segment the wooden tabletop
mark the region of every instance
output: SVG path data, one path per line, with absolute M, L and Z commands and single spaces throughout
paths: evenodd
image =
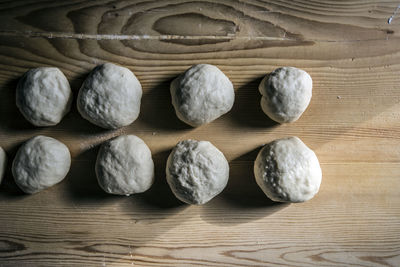
M 9 165 L 0 192 L 0 266 L 312 266 L 400 266 L 400 1 L 256 0 L 183 1 L 177 0 L 155 1 L 42 1 L 0 1 L 0 144 L 8 153 Z M 15 105 L 15 88 L 18 80 L 27 69 L 43 66 L 56 66 L 66 74 L 76 97 L 81 83 L 91 69 L 102 62 L 113 62 L 127 67 L 135 73 L 142 84 L 144 92 L 140 116 L 132 125 L 113 131 L 102 130 L 82 118 L 74 107 L 58 126 L 42 128 L 32 127 L 22 116 Z M 270 202 L 254 182 L 253 162 L 261 146 L 275 139 L 293 135 L 298 136 L 315 151 L 321 163 L 323 178 L 320 191 L 314 199 L 302 204 L 281 204 Z M 165 180 L 165 161 L 172 147 L 180 140 L 190 138 L 210 141 L 224 153 L 230 164 L 230 181 L 222 194 L 203 206 L 184 205 L 173 196 Z M 197 62 L 217 65 L 233 82 L 236 94 L 235 104 L 232 111 L 211 123 L 197 128 L 190 128 L 178 120 L 174 113 L 169 92 L 169 81 Z M 152 151 L 156 169 L 156 182 L 148 192 L 128 197 L 106 195 L 97 184 L 94 165 L 99 143 L 122 134 L 135 134 L 144 140 Z M 39 133 L 59 139 L 70 148 L 73 158 L 70 172 L 63 182 L 36 195 L 23 195 L 13 181 L 10 166 L 17 149 L 22 142 Z M 296 66 L 311 73 L 314 84 L 311 105 L 296 123 L 278 125 L 263 114 L 259 105 L 260 96 L 257 87 L 264 75 L 280 66 Z

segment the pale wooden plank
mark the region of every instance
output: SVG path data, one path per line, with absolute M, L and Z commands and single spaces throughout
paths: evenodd
M 387 24 L 399 4 L 395 1 L 255 1 L 78 1 L 3 1 L 0 6 L 0 143 L 12 159 L 19 144 L 31 136 L 43 134 L 58 138 L 70 147 L 73 157 L 72 169 L 66 180 L 55 187 L 33 196 L 25 196 L 15 187 L 9 169 L 0 193 L 0 266 L 200 266 L 398 266 L 400 262 L 400 198 L 398 193 L 400 168 L 400 53 L 399 39 L 400 19 L 396 16 Z M 29 68 L 50 65 L 59 67 L 67 76 L 76 94 L 86 74 L 96 65 L 106 61 L 122 64 L 133 70 L 143 84 L 144 94 L 140 118 L 132 125 L 116 131 L 104 131 L 83 120 L 75 109 L 56 127 L 36 128 L 29 125 L 14 106 L 14 91 L 18 78 Z M 252 163 L 261 145 L 273 139 L 296 134 L 316 151 L 323 168 L 323 181 L 320 193 L 311 201 L 303 204 L 287 205 L 270 203 L 256 186 L 252 172 Z M 164 179 L 165 161 L 172 146 L 186 137 L 209 140 L 223 151 L 230 163 L 231 170 L 230 181 L 225 191 L 210 203 L 201 207 L 183 205 L 173 197 Z M 207 62 L 219 66 L 233 82 L 236 94 L 236 101 L 232 111 L 211 124 L 194 129 L 185 126 L 174 115 L 169 96 L 169 82 L 191 64 Z M 151 148 L 156 165 L 156 184 L 146 193 L 128 198 L 108 196 L 97 186 L 93 168 L 98 144 L 114 136 L 130 133 L 141 136 Z M 307 69 L 314 79 L 313 99 L 310 106 L 297 123 L 279 126 L 271 122 L 260 110 L 257 86 L 263 75 L 284 64 Z

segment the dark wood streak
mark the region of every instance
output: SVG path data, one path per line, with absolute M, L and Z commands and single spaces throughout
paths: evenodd
M 397 254 L 391 254 L 393 255 L 385 256 L 361 256 L 360 259 L 366 261 L 368 261 L 374 264 L 379 264 L 385 266 L 392 266 L 391 264 L 387 262 L 387 260 L 392 258 L 400 256 Z
M 26 250 L 26 246 L 24 244 L 15 242 L 16 241 L 4 240 L 0 240 L 0 253 L 18 253 L 21 251 Z

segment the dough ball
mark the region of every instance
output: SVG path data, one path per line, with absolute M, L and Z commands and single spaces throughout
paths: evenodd
M 58 124 L 64 116 L 70 109 L 72 98 L 72 94 L 68 80 L 58 68 L 52 67 L 41 67 L 39 68 L 31 69 L 22 76 L 17 86 L 16 93 L 16 104 L 20 111 L 27 120 L 36 126 L 50 126 Z
M 113 139 L 102 144 L 96 162 L 96 173 L 99 184 L 104 191 L 111 194 L 124 195 L 129 195 L 146 191 L 150 188 L 154 181 L 154 165 L 150 149 L 148 147 L 143 140 L 133 135 L 124 135 Z
M 0 146 L 0 183 L 2 182 L 4 175 L 7 163 L 7 157 L 5 152 Z
M 204 204 L 209 201 L 221 192 L 227 184 L 229 176 L 229 166 L 227 161 L 222 152 L 220 151 L 208 141 L 185 140 L 178 143 L 170 154 L 167 162 L 166 171 L 167 181 L 172 191 L 178 199 L 189 204 Z
M 254 164 L 254 172 L 257 183 L 264 192 L 271 200 L 281 202 L 303 202 L 313 198 L 319 189 L 322 177 L 322 174 L 319 162 L 314 152 L 310 149 L 297 137 L 288 137 L 290 138 L 278 139 L 264 146 L 259 153 Z
M 231 110 L 235 99 L 233 86 L 229 79 L 224 74 L 224 73 L 215 66 L 206 64 L 199 64 L 191 67 L 184 73 L 175 79 L 171 84 L 170 88 L 172 103 L 175 109 L 178 118 L 184 122 L 194 127 L 211 122 Z
M 134 74 L 129 69 L 110 63 L 106 63 L 96 67 L 89 75 L 80 89 L 77 101 L 77 107 L 82 117 L 94 124 L 103 128 L 110 129 L 114 129 L 129 125 L 138 117 L 140 110 L 140 106 L 142 94 L 142 88 L 140 83 Z
M 293 122 L 299 119 L 299 118 L 306 109 L 310 102 L 312 95 L 312 80 L 309 74 L 303 70 L 292 67 L 283 67 L 275 70 L 263 79 L 259 86 L 259 90 L 262 95 L 261 102 L 261 107 L 264 113 L 270 117 L 274 121 L 281 123 Z
M 27 141 L 19 148 L 12 165 L 12 171 L 16 184 L 26 193 L 33 194 L 52 186 L 62 181 L 69 171 L 71 163 L 71 158 L 69 150 L 64 144 L 54 138 L 43 136 L 36 136 Z

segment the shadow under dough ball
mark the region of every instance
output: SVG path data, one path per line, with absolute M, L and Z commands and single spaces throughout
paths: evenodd
M 69 112 L 72 101 L 72 92 L 68 80 L 58 68 L 52 67 L 41 67 L 30 70 L 24 74 L 18 83 L 16 90 L 16 104 L 23 116 L 31 123 L 36 126 L 52 126 L 58 124 L 66 114 Z
M 12 165 L 12 172 L 16 183 L 20 189 L 26 193 L 33 194 L 52 186 L 62 181 L 69 171 L 71 163 L 71 158 L 69 150 L 64 144 L 54 138 L 43 136 L 37 136 L 30 139 L 19 148 Z
M 275 70 L 264 78 L 259 85 L 259 91 L 262 95 L 261 102 L 261 107 L 264 113 L 270 117 L 273 120 L 279 123 L 284 123 L 293 122 L 299 119 L 308 106 L 312 96 L 312 80 L 310 75 L 303 70 L 292 67 L 283 67 Z
M 2 148 L 1 146 L 0 149 L 0 185 L 3 179 L 7 163 L 7 157 L 5 152 Z
M 124 195 L 128 196 L 132 194 L 144 192 L 150 188 L 154 181 L 154 165 L 150 149 L 148 147 L 143 140 L 136 136 L 132 135 L 124 135 L 115 138 L 102 144 L 98 154 L 95 168 L 98 182 L 101 188 L 106 192 L 111 194 Z
M 191 204 L 204 204 L 216 196 L 226 187 L 229 177 L 229 166 L 227 161 L 222 152 L 220 151 L 208 141 L 185 140 L 179 142 L 174 148 L 168 158 L 166 169 L 166 173 L 167 181 L 172 191 L 177 198 L 186 203 Z
M 319 162 L 314 152 L 309 148 L 297 137 L 291 137 L 276 140 L 264 146 L 259 153 L 254 164 L 254 172 L 256 181 L 259 186 L 271 200 L 279 202 L 303 202 L 313 198 L 318 191 L 321 183 L 322 174 Z
M 195 127 L 208 123 L 216 119 L 231 110 L 235 98 L 233 86 L 231 82 L 225 74 L 215 66 L 207 64 L 199 64 L 191 67 L 173 81 L 170 86 L 170 91 L 173 105 L 175 109 L 177 117 L 188 125 Z
M 106 63 L 96 67 L 89 75 L 84 82 L 79 91 L 77 101 L 77 108 L 82 117 L 96 125 L 106 129 L 114 129 L 129 125 L 136 120 L 139 114 L 142 94 L 142 88 L 140 83 L 134 74 L 129 69 L 110 63 Z

